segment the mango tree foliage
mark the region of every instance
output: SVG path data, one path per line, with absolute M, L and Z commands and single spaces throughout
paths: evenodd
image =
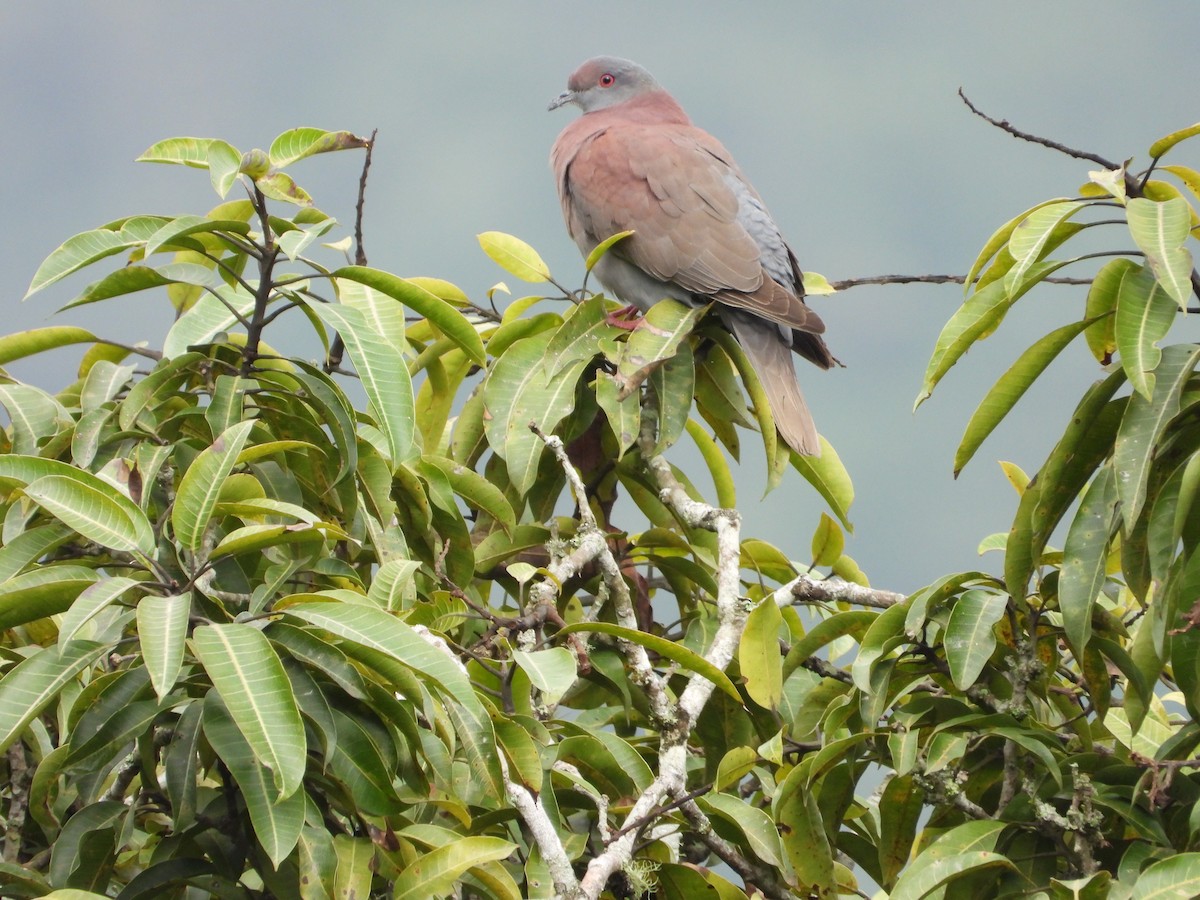
M 1026 293 L 1068 261 L 1049 257 L 1092 222 L 1124 215 L 1127 238 L 1097 273 L 1080 316 L 1029 348 L 979 407 L 954 465 L 960 469 L 1026 389 L 1079 335 L 1111 372 L 1090 388 L 1036 479 L 1011 476 L 1023 492 L 1002 570 L 948 574 L 908 597 L 873 589 L 845 549 L 853 487 L 831 444 L 815 459 L 788 453 L 745 356 L 707 311 L 664 300 L 632 331 L 603 294 L 563 288 L 533 247 L 501 231 L 479 234 L 481 249 L 511 277 L 534 287 L 501 310 L 437 278 L 407 278 L 336 258 L 335 228 L 289 169 L 311 155 L 371 147 L 355 134 L 298 127 L 245 154 L 220 139 L 174 138 L 153 145 L 140 159 L 207 170 L 221 202 L 205 215 L 130 215 L 68 239 L 35 270 L 30 297 L 84 269 L 97 273 L 66 307 L 151 291 L 177 313 L 158 350 L 62 324 L 0 338 L 0 366 L 69 345 L 83 350 L 75 382 L 54 393 L 0 373 L 0 400 L 9 422 L 0 439 L 0 741 L 5 757 L 3 895 L 18 897 L 743 897 L 1008 895 L 1136 897 L 1200 879 L 1194 837 L 1197 676 L 1192 641 L 1196 485 L 1193 347 L 1161 344 L 1189 295 L 1192 212 L 1182 193 L 1150 175 L 1098 173 L 1082 196 L 1045 203 L 1000 229 L 974 267 L 974 288 L 939 340 L 922 395 Z M 810 537 L 742 535 L 733 473 L 738 463 L 811 485 Z M 311 329 L 325 353 L 317 364 L 287 349 L 297 330 Z M 702 472 L 674 466 L 678 443 L 693 445 Z M 1189 168 L 1165 166 L 1187 191 L 1200 184 Z M 1155 159 L 1192 134 L 1156 143 Z M 589 258 L 621 249 L 620 233 Z M 762 451 L 741 446 L 757 431 Z

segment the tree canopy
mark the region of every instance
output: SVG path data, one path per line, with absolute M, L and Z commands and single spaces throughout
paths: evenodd
M 778 440 L 761 387 L 737 343 L 701 309 L 663 300 L 634 331 L 615 326 L 586 274 L 625 234 L 598 246 L 575 290 L 518 237 L 484 231 L 481 250 L 534 293 L 499 304 L 504 285 L 475 300 L 447 280 L 402 277 L 367 265 L 360 220 L 372 139 L 301 127 L 245 154 L 222 140 L 165 139 L 140 159 L 206 170 L 221 202 L 203 215 L 130 215 L 68 239 L 36 269 L 29 296 L 84 269 L 108 268 L 64 309 L 154 290 L 177 314 L 160 347 L 126 346 L 116 336 L 59 324 L 0 337 L 0 366 L 61 347 L 83 348 L 76 379 L 58 392 L 0 377 L 9 424 L 0 440 L 0 749 L 5 750 L 3 895 L 17 897 L 575 897 L 1006 896 L 1143 898 L 1199 895 L 1200 517 L 1200 345 L 1164 342 L 1200 287 L 1191 255 L 1200 172 L 1162 159 L 1200 131 L 1195 125 L 1154 142 L 1138 166 L 1071 150 L 994 123 L 1096 165 L 1086 183 L 1018 215 L 995 232 L 965 276 L 965 299 L 938 337 L 917 403 L 1027 294 L 1055 291 L 1064 270 L 1083 283 L 1073 317 L 1023 351 L 970 415 L 953 463 L 958 472 L 1069 344 L 1085 345 L 1099 374 L 1066 423 L 1039 423 L 1063 434 L 1035 475 L 1005 467 L 1019 500 L 1010 532 L 981 538 L 998 571 L 951 572 L 908 596 L 874 588 L 844 548 L 854 488 L 833 447 L 799 458 Z M 800 476 L 827 507 L 801 540 L 793 521 L 770 536 L 743 535 L 733 466 L 765 465 L 769 486 Z M 294 162 L 333 151 L 365 152 L 356 238 L 325 244 L 337 227 L 290 174 Z M 318 362 L 287 346 L 297 323 L 320 341 Z M 672 463 L 681 442 L 695 447 L 696 471 Z M 833 290 L 822 276 L 808 275 L 810 294 Z

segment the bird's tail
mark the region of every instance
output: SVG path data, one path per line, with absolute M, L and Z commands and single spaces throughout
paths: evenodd
M 809 456 L 820 456 L 820 445 L 817 430 L 796 378 L 791 349 L 784 340 L 777 325 L 731 311 L 722 316 L 747 355 L 765 391 L 777 429 L 787 444 L 799 454 Z

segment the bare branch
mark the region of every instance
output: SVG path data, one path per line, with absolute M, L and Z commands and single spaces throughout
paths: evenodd
M 925 275 L 888 275 L 850 278 L 829 283 L 837 292 L 859 286 L 920 283 L 925 284 L 962 284 L 966 280 L 964 275 L 929 274 Z M 1091 285 L 1093 278 L 1049 277 L 1041 280 L 1045 283 L 1072 285 Z
M 1038 144 L 1065 154 L 1074 158 L 1093 162 L 1109 170 L 1116 170 L 1120 165 L 1096 154 L 1071 148 L 1061 143 L 1016 129 L 1006 120 L 998 120 L 984 113 L 973 104 L 965 94 L 961 87 L 957 93 L 973 114 L 1020 140 Z

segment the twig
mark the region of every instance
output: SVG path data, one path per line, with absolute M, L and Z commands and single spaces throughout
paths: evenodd
M 829 283 L 837 292 L 859 286 L 920 283 L 925 284 L 963 284 L 966 276 L 958 275 L 927 274 L 929 275 L 886 275 L 844 279 Z M 1094 279 L 1088 278 L 1051 277 L 1042 279 L 1043 283 L 1071 285 L 1090 285 Z
M 366 186 L 378 129 L 373 129 L 372 133 L 365 146 L 365 158 L 359 181 L 354 233 L 356 250 L 355 255 L 356 264 L 360 266 L 367 266 L 367 258 L 364 247 L 362 226 Z
M 15 865 L 19 863 L 22 846 L 22 837 L 29 801 L 29 790 L 32 780 L 32 773 L 29 769 L 26 758 L 26 746 L 21 740 L 17 740 L 7 750 L 9 792 L 10 798 L 7 814 L 2 860 L 6 863 Z
M 374 129 L 365 144 L 365 155 L 363 167 L 360 175 L 355 214 L 354 236 L 355 240 L 355 263 L 360 266 L 367 266 L 367 260 L 363 239 L 363 224 L 366 186 L 378 129 Z M 324 369 L 329 373 L 340 368 L 345 352 L 344 340 L 340 334 L 336 334 L 331 342 Z
M 971 111 L 972 113 L 1014 137 L 1018 139 L 1044 146 L 1075 158 L 1093 162 L 1109 170 L 1116 170 L 1120 165 L 1096 154 L 1071 148 L 1059 142 L 1044 138 L 1016 129 L 1006 120 L 998 120 L 984 113 L 973 104 L 960 86 L 958 92 L 959 96 Z
M 1119 164 L 1094 153 L 1075 149 L 1058 142 L 1016 129 L 1006 120 L 998 120 L 982 112 L 970 101 L 960 86 L 958 92 L 959 96 L 972 112 L 989 123 L 1018 139 L 1037 144 L 1057 151 L 1074 158 L 1093 162 L 1110 171 L 1119 170 L 1123 172 L 1126 193 L 1129 198 L 1145 197 L 1144 190 L 1158 159 L 1154 160 L 1141 178 L 1136 177 Z M 1190 277 L 1193 293 L 1200 298 L 1200 273 L 1193 267 Z
M 251 375 L 257 355 L 271 294 L 274 289 L 273 274 L 274 265 L 280 249 L 275 241 L 270 224 L 266 198 L 256 183 L 253 187 L 252 201 L 262 229 L 262 254 L 258 261 L 259 279 L 255 294 L 255 303 L 252 317 L 247 327 L 247 336 L 243 352 L 242 375 L 247 376 Z

